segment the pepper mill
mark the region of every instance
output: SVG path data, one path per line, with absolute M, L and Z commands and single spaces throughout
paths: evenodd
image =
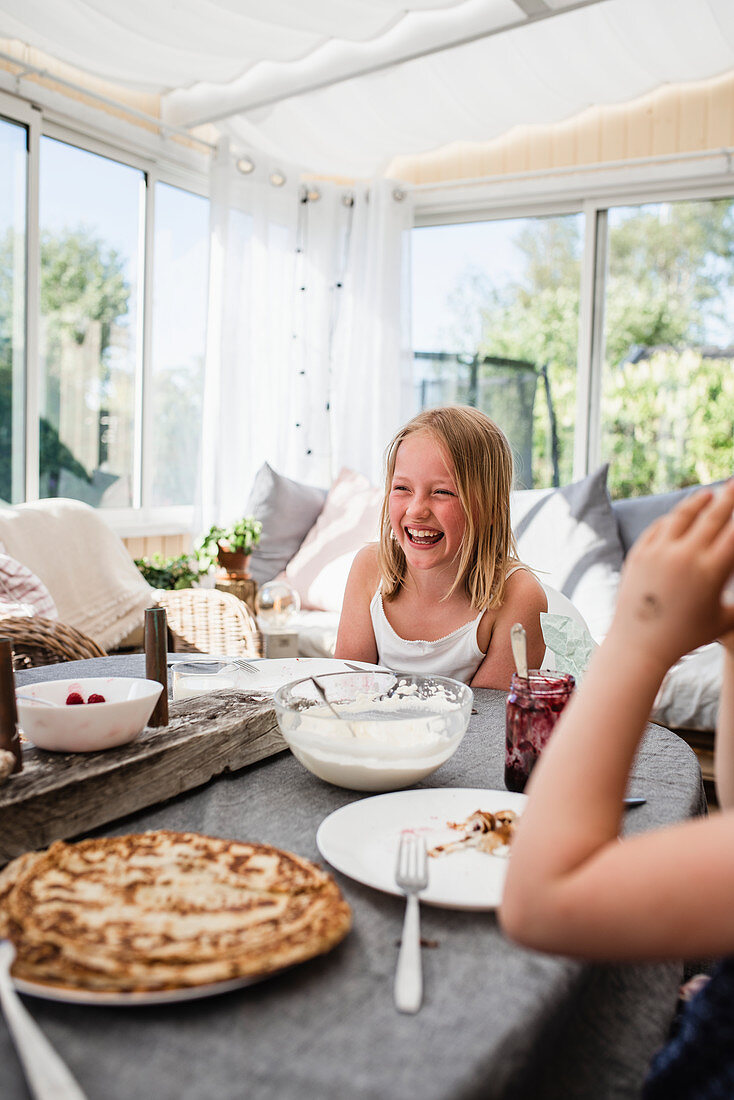
M 18 734 L 14 671 L 12 661 L 12 644 L 9 638 L 0 638 L 0 748 L 12 752 L 15 757 L 15 764 L 10 774 L 15 774 L 21 771 L 23 766 L 22 757 L 22 751 Z
M 147 724 L 154 727 L 165 726 L 169 724 L 168 699 L 167 640 L 167 618 L 165 608 L 152 607 L 145 610 L 145 636 L 146 678 L 157 681 L 163 685 L 163 690 Z

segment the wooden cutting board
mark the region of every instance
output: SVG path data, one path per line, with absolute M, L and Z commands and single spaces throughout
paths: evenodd
M 237 691 L 222 691 L 170 704 L 170 725 L 158 728 L 147 727 L 132 744 L 96 753 L 51 753 L 23 744 L 23 770 L 0 786 L 0 866 L 26 851 L 44 848 L 56 839 L 67 839 L 201 785 L 225 771 L 235 771 L 288 748 L 278 728 L 271 695 L 252 695 Z

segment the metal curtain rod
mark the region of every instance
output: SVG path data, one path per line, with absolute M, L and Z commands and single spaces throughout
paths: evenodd
M 30 73 L 61 85 L 75 92 L 82 94 L 117 110 L 122 111 L 134 118 L 153 125 L 165 134 L 174 134 L 205 147 L 212 151 L 217 151 L 217 145 L 191 134 L 188 129 L 167 123 L 159 118 L 61 77 L 44 68 L 22 61 L 10 54 L 0 51 L 0 59 L 17 66 L 21 71 L 9 74 L 19 80 Z

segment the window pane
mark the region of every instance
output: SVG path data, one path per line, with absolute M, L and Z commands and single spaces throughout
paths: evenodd
M 0 400 L 2 404 L 0 420 L 0 499 L 10 504 L 24 500 L 24 482 L 25 328 L 27 145 L 26 128 L 0 118 Z
M 96 506 L 127 507 L 132 505 L 135 387 L 138 335 L 137 298 L 140 267 L 139 245 L 144 177 L 141 171 L 49 138 L 42 138 L 40 162 L 41 300 L 40 459 L 40 495 L 72 497 Z
M 602 379 L 602 456 L 610 462 L 609 482 L 612 495 L 624 497 L 663 491 L 730 476 L 734 463 L 734 200 L 728 199 L 647 204 L 610 209 L 608 220 L 608 266 L 605 307 L 605 356 Z
M 413 231 L 413 336 L 416 409 L 454 402 L 477 405 L 502 426 L 514 448 L 517 486 L 540 487 L 571 481 L 573 460 L 573 428 L 576 410 L 576 370 L 583 217 L 578 214 L 419 228 Z
M 200 444 L 206 329 L 209 241 L 208 227 L 209 204 L 207 199 L 169 185 L 158 183 L 156 187 L 152 368 L 153 465 L 152 504 L 156 506 L 192 504 L 196 489 Z

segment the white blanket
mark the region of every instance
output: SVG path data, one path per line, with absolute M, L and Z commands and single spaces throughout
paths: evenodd
M 113 648 L 144 621 L 144 610 L 154 604 L 154 591 L 143 578 L 121 540 L 109 527 L 100 513 L 86 504 L 70 499 L 59 498 L 39 501 L 14 507 L 0 507 L 0 540 L 6 552 L 33 571 L 46 585 L 57 606 L 60 621 L 83 632 L 105 649 Z

